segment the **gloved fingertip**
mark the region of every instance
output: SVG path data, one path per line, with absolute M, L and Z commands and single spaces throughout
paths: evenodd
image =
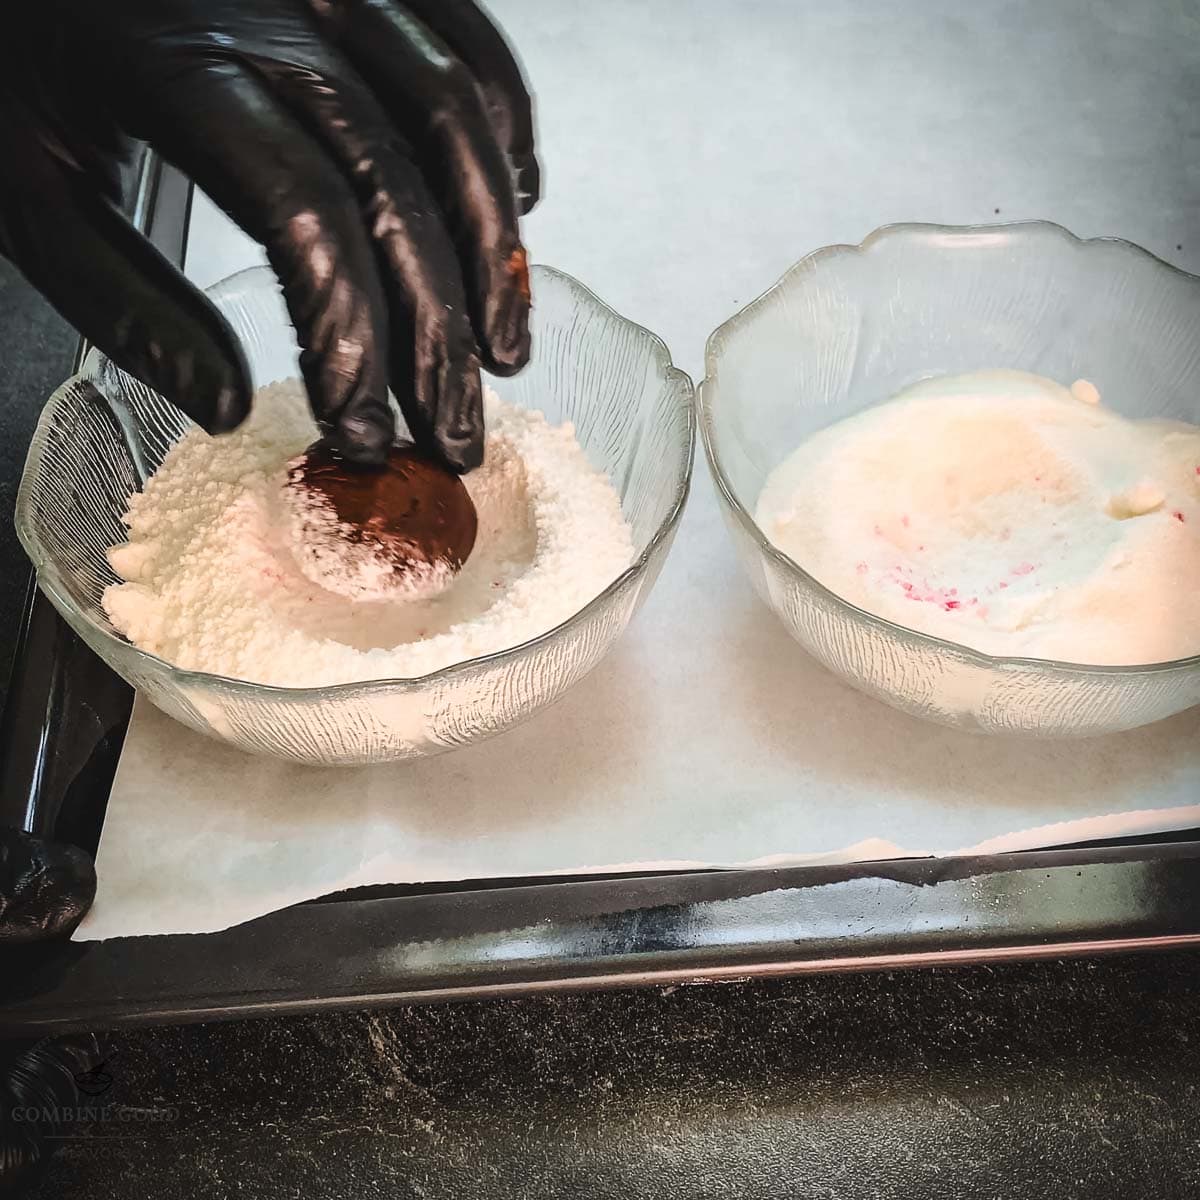
M 529 359 L 531 343 L 529 327 L 531 300 L 528 263 L 525 249 L 519 245 L 501 266 L 496 286 L 487 301 L 485 364 L 493 373 L 503 376 L 513 375 L 525 366 Z
M 482 465 L 484 458 L 484 444 L 482 434 L 468 438 L 454 438 L 439 434 L 437 440 L 440 456 L 452 470 L 459 474 L 466 474 Z
M 207 432 L 215 435 L 227 433 L 238 427 L 249 415 L 253 394 L 249 368 L 240 345 L 231 335 L 215 344 L 206 344 L 195 350 L 168 352 L 151 343 L 150 361 L 141 377 L 194 420 Z
M 514 343 L 510 343 L 498 352 L 493 348 L 483 354 L 483 364 L 488 371 L 494 375 L 505 378 L 516 375 L 528 364 L 531 352 L 531 339 L 526 329 L 522 338 Z
M 479 467 L 483 463 L 485 434 L 482 407 L 482 385 L 477 367 L 461 378 L 461 393 L 456 403 L 446 405 L 442 411 L 445 415 L 435 424 L 434 439 L 439 456 L 457 473 L 465 474 Z
M 377 412 L 344 414 L 329 433 L 329 440 L 334 447 L 347 461 L 364 466 L 378 466 L 383 464 L 395 439 L 394 423 L 389 409 L 385 419 Z
M 212 394 L 208 432 L 215 434 L 223 434 L 233 431 L 241 425 L 249 414 L 252 403 L 252 389 L 248 379 L 240 374 L 216 384 Z

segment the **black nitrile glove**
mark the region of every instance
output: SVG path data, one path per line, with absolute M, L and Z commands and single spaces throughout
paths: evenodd
M 520 71 L 500 34 L 470 0 L 14 0 L 0 13 L 0 249 L 91 342 L 213 432 L 231 430 L 245 418 L 251 398 L 246 366 L 232 331 L 213 307 L 117 213 L 115 168 L 125 136 L 145 140 L 204 189 L 268 253 L 298 332 L 303 373 L 315 414 L 336 447 L 357 462 L 380 462 L 394 434 L 386 397 L 389 379 L 416 440 L 461 471 L 479 465 L 483 443 L 479 366 L 510 375 L 528 359 L 528 277 L 517 219 L 538 197 L 531 105 Z
M 105 1040 L 92 1034 L 76 1034 L 44 1041 L 0 1057 L 0 1197 L 19 1196 L 32 1181 L 34 1175 L 58 1143 L 53 1139 L 71 1125 L 71 1117 L 80 1105 L 88 1102 L 89 1081 L 101 1075 L 106 1055 Z
M 15 1195 L 54 1143 L 46 1140 L 58 1130 L 64 1112 L 81 1103 L 78 1080 L 93 1072 L 103 1059 L 103 1045 L 95 1036 L 86 1034 L 61 1038 L 21 1050 L 0 1047 L 0 1196 Z M 72 846 L 46 841 L 7 828 L 0 830 L 0 978 L 13 966 L 9 952 L 17 945 L 69 935 L 93 902 L 96 880 L 91 860 L 84 852 Z
M 87 854 L 75 846 L 41 839 L 13 829 L 0 828 L 0 955 L 15 945 L 70 935 L 91 906 L 95 895 L 96 879 L 93 863 Z

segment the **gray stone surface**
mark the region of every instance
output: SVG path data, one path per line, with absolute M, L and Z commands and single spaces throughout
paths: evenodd
M 469 1004 L 128 1033 L 115 1037 L 109 1067 L 114 1082 L 101 1101 L 145 1110 L 143 1123 L 82 1122 L 35 1193 L 37 1200 L 250 1197 L 262 1200 L 582 1196 L 619 1200 L 724 1197 L 927 1198 L 1185 1199 L 1200 1194 L 1200 1031 L 1196 954 L 1118 960 L 834 977 L 778 983 Z

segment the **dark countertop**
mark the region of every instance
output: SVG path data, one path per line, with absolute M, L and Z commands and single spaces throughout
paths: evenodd
M 27 449 L 42 403 L 69 372 L 78 336 L 32 290 L 10 265 L 0 258 L 0 345 L 3 358 L 0 368 L 0 710 L 6 695 L 15 637 L 25 599 L 30 569 L 14 530 L 12 518 L 17 489 Z
M 464 1197 L 468 1196 L 773 1197 L 1193 1197 L 1200 1193 L 1200 953 L 1151 957 L 807 979 L 788 982 L 478 1003 L 121 1033 L 113 1038 L 108 1092 L 92 1101 L 99 1111 L 75 1123 L 37 1192 L 38 1198 L 167 1197 Z M 0 387 L 0 621 L 0 680 L 6 676 L 27 573 L 9 521 L 17 479 L 39 403 L 69 367 L 74 338 L 0 263 L 0 332 L 7 355 Z
M 137 1106 L 142 1122 L 84 1122 L 91 1140 L 66 1142 L 38 1198 L 104 1197 L 427 1198 L 570 1196 L 667 1199 L 712 1197 L 944 1198 L 1193 1198 L 1200 1193 L 1200 1027 L 1195 954 L 1152 958 L 834 977 L 778 983 L 466 1004 L 123 1034 L 114 1045 L 106 1103 Z

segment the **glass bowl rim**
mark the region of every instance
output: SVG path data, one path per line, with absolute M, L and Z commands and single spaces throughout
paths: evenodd
M 861 609 L 821 583 L 792 558 L 770 542 L 736 494 L 722 464 L 714 424 L 711 385 L 717 374 L 717 361 L 726 338 L 743 327 L 751 325 L 758 313 L 791 287 L 818 261 L 863 253 L 879 242 L 905 237 L 926 238 L 931 236 L 960 241 L 987 235 L 1043 233 L 1080 248 L 1096 245 L 1115 246 L 1148 260 L 1158 267 L 1200 288 L 1200 277 L 1175 266 L 1135 243 L 1116 237 L 1080 238 L 1057 223 L 1040 219 L 959 226 L 913 222 L 883 224 L 857 244 L 838 243 L 818 248 L 799 259 L 770 286 L 715 329 L 706 341 L 704 376 L 696 390 L 701 441 L 719 495 L 764 556 L 832 603 L 851 619 L 874 627 L 894 638 L 912 640 L 936 650 L 955 655 L 977 666 L 992 670 L 1037 669 L 1089 675 L 1136 676 L 1186 672 L 1200 667 L 1200 653 L 1179 659 L 1142 664 L 1099 665 L 1032 657 L 991 655 L 953 641 L 918 631 Z
M 680 397 L 687 423 L 684 471 L 667 513 L 632 563 L 578 610 L 552 628 L 509 648 L 469 658 L 418 676 L 380 678 L 336 684 L 302 687 L 282 687 L 209 672 L 183 669 L 104 628 L 78 606 L 59 586 L 59 569 L 34 541 L 27 517 L 31 505 L 29 460 L 23 470 L 15 505 L 15 524 L 20 542 L 33 565 L 38 584 L 69 624 L 80 621 L 127 659 L 165 670 L 175 684 L 223 688 L 294 701 L 352 697 L 379 692 L 417 692 L 476 670 L 513 660 L 569 631 L 646 570 L 652 556 L 678 525 L 690 490 L 694 464 L 697 420 L 694 399 L 694 385 L 689 375 L 674 365 L 663 338 L 619 313 L 573 276 L 545 264 L 532 264 L 531 275 L 556 279 L 579 293 L 588 302 L 639 334 L 650 348 L 661 385 L 682 386 Z M 260 280 L 278 284 L 271 268 L 259 265 L 237 271 L 204 290 L 210 298 Z M 80 370 L 54 389 L 44 406 L 34 434 L 35 442 L 57 397 L 83 376 Z

